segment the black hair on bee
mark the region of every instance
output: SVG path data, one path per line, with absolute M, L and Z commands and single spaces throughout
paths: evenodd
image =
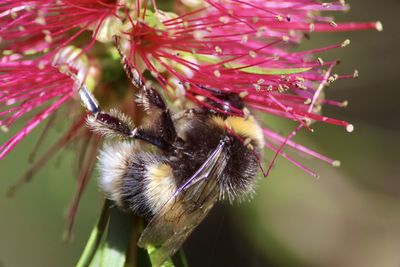
M 143 232 L 139 242 L 140 246 L 154 245 L 162 247 L 157 251 L 160 264 L 177 250 L 192 231 L 203 219 L 216 201 L 224 199 L 231 201 L 248 197 L 253 194 L 258 164 L 257 154 L 261 153 L 264 146 L 264 140 L 261 128 L 253 116 L 249 114 L 242 117 L 219 113 L 204 107 L 194 107 L 172 115 L 161 95 L 153 88 L 146 86 L 137 70 L 128 62 L 123 53 L 119 50 L 127 75 L 141 91 L 139 100 L 149 112 L 151 124 L 145 126 L 135 127 L 126 115 L 116 111 L 106 112 L 101 111 L 97 101 L 82 84 L 79 91 L 83 104 L 91 113 L 87 120 L 87 125 L 95 132 L 109 139 L 99 154 L 99 186 L 108 198 L 112 200 L 122 209 L 133 212 L 147 219 L 149 223 Z M 228 112 L 233 108 L 245 111 L 245 106 L 241 97 L 233 93 L 225 93 L 202 85 L 203 89 L 208 90 L 223 102 L 219 103 L 209 99 L 208 103 Z M 115 38 L 116 44 L 119 48 L 119 38 Z

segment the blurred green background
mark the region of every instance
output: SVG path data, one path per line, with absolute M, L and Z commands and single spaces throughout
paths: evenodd
M 325 114 L 352 122 L 356 130 L 351 134 L 339 127 L 321 124 L 315 125 L 315 133 L 301 132 L 295 140 L 343 162 L 341 168 L 334 168 L 316 160 L 305 160 L 305 164 L 319 173 L 322 177 L 317 180 L 308 176 L 285 160 L 280 157 L 270 177 L 259 182 L 258 193 L 252 202 L 232 205 L 218 205 L 185 245 L 190 266 L 389 266 L 400 266 L 400 114 L 398 102 L 400 95 L 400 35 L 398 18 L 400 10 L 400 1 L 348 0 L 352 7 L 349 13 L 335 15 L 337 21 L 356 21 L 381 20 L 384 26 L 384 32 L 368 32 L 313 34 L 310 40 L 303 43 L 300 49 L 323 46 L 351 39 L 351 46 L 321 55 L 325 60 L 340 58 L 343 63 L 335 69 L 339 73 L 352 73 L 354 69 L 359 69 L 360 79 L 339 81 L 326 91 L 327 98 L 350 101 L 348 109 L 324 108 Z M 68 150 L 52 160 L 12 199 L 6 197 L 6 189 L 28 169 L 27 159 L 41 131 L 37 129 L 0 163 L 0 267 L 41 266 L 74 266 L 101 209 L 102 198 L 93 179 L 83 197 L 74 230 L 74 240 L 68 243 L 62 241 L 66 210 L 76 188 L 76 175 L 71 168 L 74 154 Z M 47 142 L 52 143 L 61 135 L 60 130 L 53 129 Z M 0 143 L 4 142 L 11 134 L 0 133 Z M 282 125 L 282 133 L 289 131 Z

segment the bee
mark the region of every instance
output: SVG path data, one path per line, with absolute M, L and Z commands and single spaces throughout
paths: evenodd
M 154 256 L 155 264 L 161 265 L 167 258 L 175 253 L 195 228 L 206 216 L 216 202 L 225 199 L 230 201 L 247 198 L 253 194 L 258 166 L 258 156 L 264 145 L 264 137 L 260 126 L 252 115 L 242 116 L 227 115 L 234 109 L 245 111 L 245 106 L 242 98 L 235 93 L 226 93 L 200 85 L 221 101 L 208 100 L 206 103 L 226 112 L 220 112 L 201 106 L 191 108 L 172 114 L 162 96 L 153 88 L 145 84 L 139 73 L 129 62 L 120 50 L 120 54 L 126 72 L 131 81 L 140 91 L 137 101 L 143 106 L 149 117 L 150 124 L 143 126 L 135 127 L 129 117 L 116 110 L 102 111 L 93 96 L 82 83 L 78 91 L 83 104 L 89 112 L 86 123 L 92 131 L 108 139 L 98 156 L 99 185 L 107 198 L 113 201 L 123 210 L 134 213 L 145 218 L 148 222 L 138 241 L 139 247 L 155 246 L 159 248 Z

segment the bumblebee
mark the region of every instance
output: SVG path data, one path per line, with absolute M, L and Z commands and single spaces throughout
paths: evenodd
M 132 83 L 141 90 L 137 101 L 143 106 L 150 118 L 148 126 L 135 127 L 129 117 L 116 110 L 108 112 L 101 111 L 96 99 L 82 83 L 78 91 L 84 105 L 90 113 L 87 119 L 87 124 L 90 129 L 108 139 L 99 155 L 99 185 L 107 198 L 115 202 L 118 207 L 144 217 L 148 222 L 138 241 L 138 246 L 145 247 L 151 245 L 159 247 L 154 257 L 160 266 L 167 257 L 175 253 L 194 229 L 206 216 L 216 201 L 226 199 L 231 201 L 248 197 L 253 194 L 258 164 L 258 156 L 264 145 L 264 138 L 261 128 L 253 116 L 248 114 L 244 117 L 227 115 L 234 109 L 245 111 L 243 100 L 237 94 L 220 92 L 203 86 L 221 101 L 217 102 L 211 100 L 207 103 L 226 113 L 217 112 L 207 107 L 195 107 L 172 114 L 161 95 L 152 87 L 145 85 L 139 73 L 120 52 L 125 70 Z

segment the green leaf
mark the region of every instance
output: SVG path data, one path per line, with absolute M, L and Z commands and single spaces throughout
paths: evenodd
M 285 69 L 273 68 L 264 68 L 255 66 L 247 67 L 244 66 L 240 64 L 234 63 L 228 63 L 223 65 L 226 67 L 233 68 L 246 73 L 256 74 L 271 75 L 284 75 L 300 73 L 308 71 L 313 68 L 306 67 L 308 68 L 289 68 Z
M 124 267 L 126 262 L 127 254 L 128 249 L 129 249 L 131 233 L 132 223 L 133 218 L 132 215 L 124 213 L 116 207 L 112 207 L 110 212 L 110 216 L 107 236 L 105 240 L 104 245 L 101 252 L 100 266 L 105 267 Z
M 239 71 L 246 73 L 266 75 L 284 75 L 295 74 L 305 72 L 313 69 L 309 67 L 299 68 L 267 68 L 255 66 L 246 67 L 246 66 L 239 63 L 229 62 L 222 65 L 228 69 L 236 69 Z M 217 64 L 222 60 L 215 56 L 192 53 L 181 51 L 180 54 L 184 57 L 188 55 L 192 55 L 198 60 L 206 63 Z
M 93 228 L 86 246 L 76 267 L 106 267 L 110 266 L 115 267 L 124 267 L 127 263 L 127 254 L 131 245 L 137 245 L 135 244 L 130 244 L 133 221 L 133 216 L 122 212 L 116 207 L 110 208 L 110 201 L 106 201 L 103 208 L 100 218 L 95 227 Z M 176 267 L 171 258 L 168 258 L 165 262 L 160 265 L 159 252 L 159 248 L 152 246 L 148 246 L 145 253 L 147 252 L 148 258 L 140 260 L 139 254 L 135 256 L 139 259 L 138 266 L 147 266 L 149 260 L 152 267 Z M 187 267 L 188 265 L 185 257 L 182 251 L 180 249 L 177 259 L 180 267 Z M 140 228 L 140 223 L 135 222 L 139 228 Z M 140 248 L 137 248 L 137 253 L 139 253 Z
M 92 231 L 86 246 L 76 267 L 110 267 L 108 266 L 117 267 L 124 267 L 126 262 L 127 254 L 130 245 L 130 241 L 132 224 L 132 216 L 121 211 L 116 207 L 110 208 L 110 201 L 106 201 L 102 212 L 98 222 Z M 107 232 L 106 236 L 103 235 Z
M 152 266 L 155 267 L 175 267 L 174 263 L 173 263 L 171 258 L 168 258 L 163 264 L 159 265 L 158 263 L 160 260 L 156 257 L 158 256 L 157 252 L 159 248 L 150 245 L 148 246 L 147 247 L 147 252 Z
M 157 14 L 152 11 L 148 10 L 146 10 L 145 17 L 144 21 L 149 27 L 161 30 L 165 30 L 166 28 L 163 23 L 162 23 L 157 15 Z M 141 14 L 143 14 L 144 10 L 143 11 L 142 9 Z
M 109 207 L 110 203 L 106 200 L 103 206 L 103 208 L 99 219 L 92 231 L 90 235 L 89 239 L 79 260 L 75 267 L 86 267 L 90 265 L 93 260 L 97 250 L 100 246 L 103 235 L 107 226 L 108 221 L 109 217 Z
M 189 265 L 185 254 L 183 249 L 181 249 L 183 248 L 179 249 L 178 254 L 177 252 L 176 263 L 177 267 L 189 267 Z

